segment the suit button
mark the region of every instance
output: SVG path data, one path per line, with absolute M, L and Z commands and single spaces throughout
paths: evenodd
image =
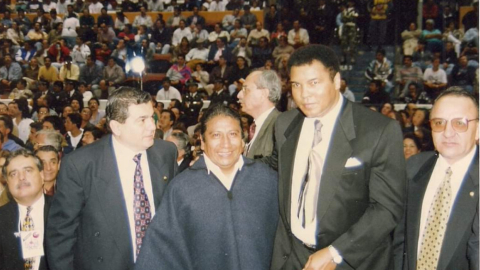
M 97 237 L 99 237 L 100 236 L 100 232 L 95 232 L 94 236 Z
M 285 260 L 289 257 L 288 256 L 287 254 L 284 254 L 282 258 Z
M 98 257 L 97 260 L 99 262 L 103 262 L 103 257 Z

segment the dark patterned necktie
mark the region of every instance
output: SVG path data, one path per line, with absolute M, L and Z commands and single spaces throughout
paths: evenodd
M 27 211 L 22 227 L 22 231 L 33 231 L 34 229 L 34 223 L 32 218 L 30 214 L 32 209 L 31 205 L 27 207 Z M 33 257 L 31 258 L 24 259 L 24 269 L 27 270 L 31 270 L 35 261 L 35 258 Z
M 298 204 L 297 217 L 301 220 L 303 228 L 308 223 L 312 222 L 315 216 L 316 211 L 317 207 L 316 202 L 318 195 L 318 182 L 320 181 L 321 171 L 323 164 L 323 159 L 317 154 L 313 151 L 313 147 L 320 143 L 322 139 L 321 131 L 322 123 L 317 119 L 314 123 L 315 127 L 314 140 L 313 138 L 312 148 L 310 151 L 305 172 L 305 175 L 303 179 L 298 200 Z
M 141 154 L 137 154 L 133 159 L 136 164 L 134 179 L 134 218 L 135 224 L 136 248 L 136 254 L 138 255 L 140 251 L 142 245 L 142 241 L 148 226 L 151 220 L 151 216 L 149 200 L 144 188 L 143 176 L 141 166 Z
M 438 262 L 447 225 L 450 213 L 450 208 L 452 201 L 452 195 L 451 184 L 450 184 L 452 172 L 450 166 L 446 171 L 444 179 L 438 188 L 435 194 L 429 210 L 425 227 L 420 246 L 420 250 L 417 262 L 417 270 L 426 270 L 437 269 Z

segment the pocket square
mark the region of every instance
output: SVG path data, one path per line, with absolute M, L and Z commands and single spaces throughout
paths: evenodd
M 345 165 L 345 168 L 355 167 L 361 165 L 362 163 L 357 158 L 353 157 L 352 157 L 348 159 Z

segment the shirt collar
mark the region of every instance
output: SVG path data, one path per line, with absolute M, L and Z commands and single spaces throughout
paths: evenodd
M 272 107 L 261 114 L 258 118 L 254 120 L 257 127 L 257 128 L 262 126 L 266 119 L 273 110 L 275 108 L 273 105 Z
M 212 171 L 214 175 L 223 176 L 225 177 L 218 177 L 221 178 L 225 178 L 226 176 L 219 167 L 210 160 L 206 154 L 206 153 L 203 154 L 208 173 L 209 175 Z M 244 156 L 240 155 L 238 161 L 235 163 L 233 172 L 241 171 L 242 167 L 243 169 L 244 162 L 243 157 Z
M 451 167 L 452 172 L 467 171 L 473 159 L 476 152 L 477 146 L 476 146 L 472 148 L 472 149 L 469 153 L 459 160 L 457 161 L 453 164 L 449 164 L 444 157 L 440 154 L 439 155 L 438 161 L 437 161 L 439 165 L 445 168 Z
M 134 156 L 140 153 L 141 153 L 144 158 L 146 155 L 146 150 L 140 151 L 139 152 L 133 151 L 124 145 L 119 141 L 117 140 L 113 134 L 112 135 L 112 141 L 113 147 L 115 150 L 115 154 L 117 158 L 128 159 L 129 159 L 133 160 Z
M 32 210 L 41 209 L 43 210 L 45 203 L 45 198 L 43 194 L 42 194 L 38 200 L 31 205 Z M 20 211 L 21 213 L 25 213 L 26 215 L 27 210 L 27 206 L 23 205 L 19 203 L 17 203 Z M 43 193 L 43 188 L 42 191 Z

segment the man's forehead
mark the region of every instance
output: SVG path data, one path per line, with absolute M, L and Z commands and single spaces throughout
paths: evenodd
M 431 112 L 432 118 L 437 115 L 450 114 L 454 111 L 460 114 L 465 114 L 465 116 L 470 115 L 478 115 L 478 108 L 471 99 L 466 97 L 460 96 L 445 96 L 436 101 L 433 107 Z

